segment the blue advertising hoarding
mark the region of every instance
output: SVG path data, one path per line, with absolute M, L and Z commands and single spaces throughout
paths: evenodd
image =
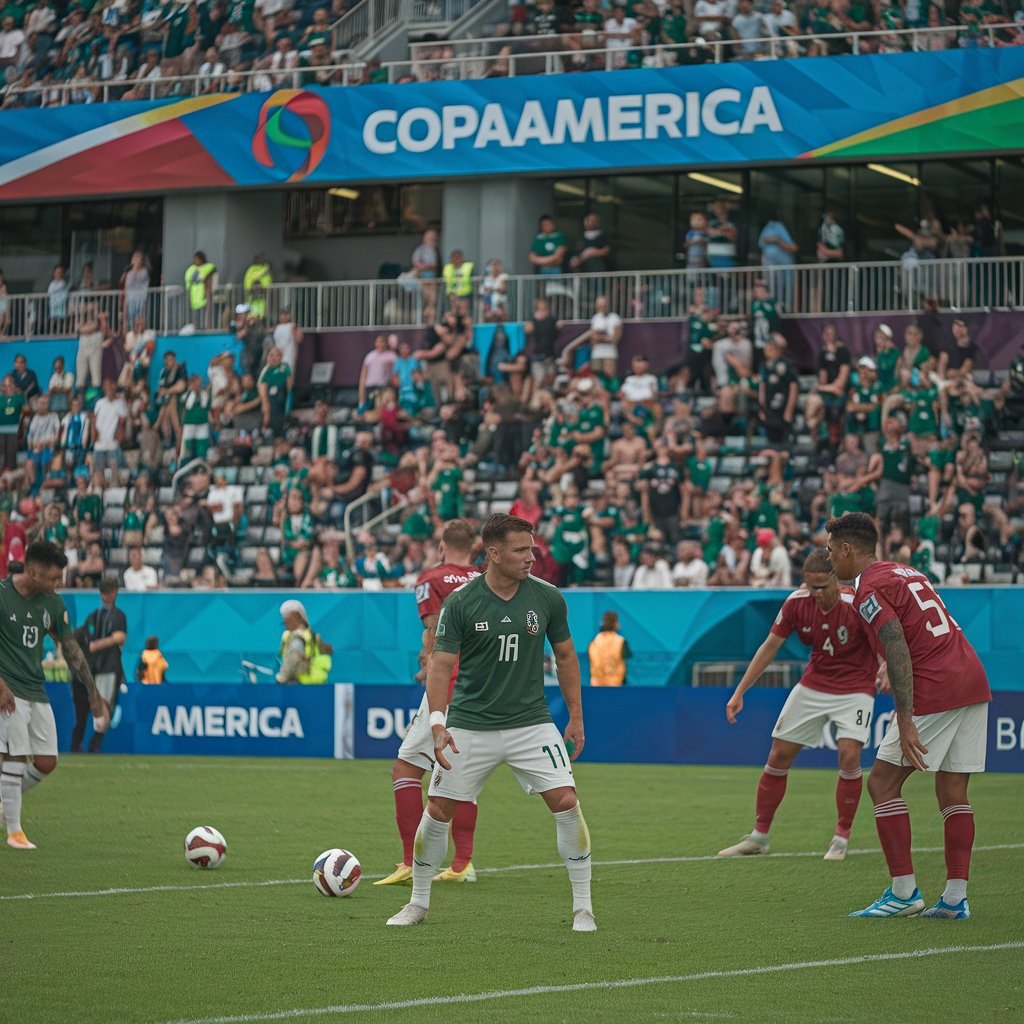
M 113 103 L 3 112 L 0 139 L 0 199 L 75 196 L 277 184 L 441 178 L 463 175 L 558 174 L 809 160 L 820 158 L 871 159 L 1004 151 L 1018 146 L 1024 101 L 1024 50 L 1009 47 L 711 64 L 682 67 L 466 81 L 280 90 L 270 94 L 221 93 L 168 101 Z

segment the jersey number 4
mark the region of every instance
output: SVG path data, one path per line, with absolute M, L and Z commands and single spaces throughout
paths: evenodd
M 924 583 L 918 582 L 908 583 L 908 588 L 914 597 L 921 610 L 926 613 L 933 609 L 937 614 L 939 619 L 937 624 L 929 620 L 925 622 L 926 629 L 936 638 L 949 633 L 951 625 L 959 630 L 959 626 L 952 618 L 932 591 Z M 922 599 L 921 591 L 932 594 L 932 599 Z

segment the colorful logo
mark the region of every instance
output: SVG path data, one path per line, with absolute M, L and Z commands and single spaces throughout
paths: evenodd
M 252 152 L 257 163 L 264 167 L 277 169 L 290 182 L 301 181 L 314 171 L 324 157 L 330 136 L 330 114 L 326 102 L 319 96 L 306 90 L 280 90 L 269 97 L 261 108 L 252 143 Z

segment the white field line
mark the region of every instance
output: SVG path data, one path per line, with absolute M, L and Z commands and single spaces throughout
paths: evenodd
M 364 1012 L 369 1013 L 512 999 L 541 995 L 635 988 L 658 985 L 682 984 L 709 980 L 766 975 L 779 973 L 957 954 L 980 953 L 1024 949 L 1024 940 L 1003 943 L 971 946 L 967 945 L 925 948 L 892 953 L 870 954 L 824 960 L 806 961 L 678 975 L 537 986 L 526 988 L 429 997 L 371 1004 L 348 1004 L 262 1013 L 186 1019 L 166 1024 L 253 1024 Z
M 167 892 L 182 892 L 238 888 L 252 888 L 307 884 L 311 882 L 311 877 L 296 879 L 278 879 L 258 881 L 233 881 L 202 883 L 191 885 L 163 885 L 140 887 L 109 888 L 96 890 L 43 892 L 0 895 L 0 901 L 12 901 L 51 898 L 98 897 Z M 595 867 L 636 866 L 655 864 L 696 863 L 733 860 L 712 855 L 593 861 Z M 552 863 L 524 864 L 476 869 L 478 874 L 502 874 L 524 871 L 562 869 L 564 865 L 560 862 Z M 785 852 L 770 854 L 758 859 L 809 858 L 822 858 L 821 851 L 806 852 Z M 974 846 L 973 853 L 1024 849 L 1024 843 Z M 943 847 L 917 847 L 912 850 L 917 854 L 944 853 Z M 881 854 L 878 849 L 850 849 L 847 856 Z M 368 880 L 383 878 L 385 874 L 364 874 L 362 878 Z

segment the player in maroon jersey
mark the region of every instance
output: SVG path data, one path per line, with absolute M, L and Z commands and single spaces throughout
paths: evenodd
M 973 648 L 923 574 L 902 564 L 875 560 L 878 536 L 873 518 L 863 513 L 848 513 L 827 522 L 828 546 L 833 566 L 840 577 L 857 581 L 856 604 L 877 650 L 884 655 L 897 711 L 878 752 L 868 783 L 881 845 L 892 879 L 891 886 L 870 906 L 851 915 L 864 917 L 923 916 L 962 919 L 970 916 L 966 893 L 971 851 L 974 840 L 974 819 L 967 793 L 971 774 L 985 771 L 988 707 L 991 694 L 984 669 Z M 928 910 L 916 885 L 911 855 L 910 815 L 901 794 L 904 782 L 915 770 L 935 772 L 935 789 L 943 819 L 947 884 L 936 906 Z
M 854 606 L 854 590 L 840 585 L 825 550 L 819 548 L 806 557 L 803 567 L 805 585 L 786 599 L 768 635 L 751 662 L 726 707 L 727 720 L 733 725 L 743 706 L 743 696 L 771 664 L 787 637 L 796 632 L 801 641 L 812 648 L 810 660 L 799 682 L 790 693 L 773 731 L 773 743 L 757 791 L 755 829 L 733 846 L 720 851 L 719 857 L 763 854 L 769 851 L 769 830 L 776 811 L 785 794 L 789 770 L 803 747 L 821 745 L 824 728 L 835 722 L 839 771 L 836 792 L 838 822 L 824 859 L 843 860 L 847 852 L 850 832 L 862 791 L 861 749 L 869 736 L 879 664 L 865 634 L 865 628 Z
M 408 730 L 392 768 L 392 776 L 397 822 L 403 845 L 403 860 L 392 874 L 374 884 L 412 883 L 413 842 L 423 813 L 422 777 L 434 767 L 434 742 L 429 720 L 429 708 L 425 693 L 420 707 Z M 417 607 L 423 628 L 420 662 L 425 669 L 433 648 L 435 631 L 441 606 L 448 595 L 482 573 L 471 565 L 475 536 L 472 528 L 465 520 L 452 520 L 445 525 L 440 546 L 441 564 L 420 574 L 416 587 Z M 436 880 L 470 882 L 477 880 L 471 861 L 478 806 L 472 802 L 459 802 L 452 823 L 452 832 L 455 850 L 451 866 L 437 875 Z M 458 671 L 457 665 L 449 684 L 449 702 Z

